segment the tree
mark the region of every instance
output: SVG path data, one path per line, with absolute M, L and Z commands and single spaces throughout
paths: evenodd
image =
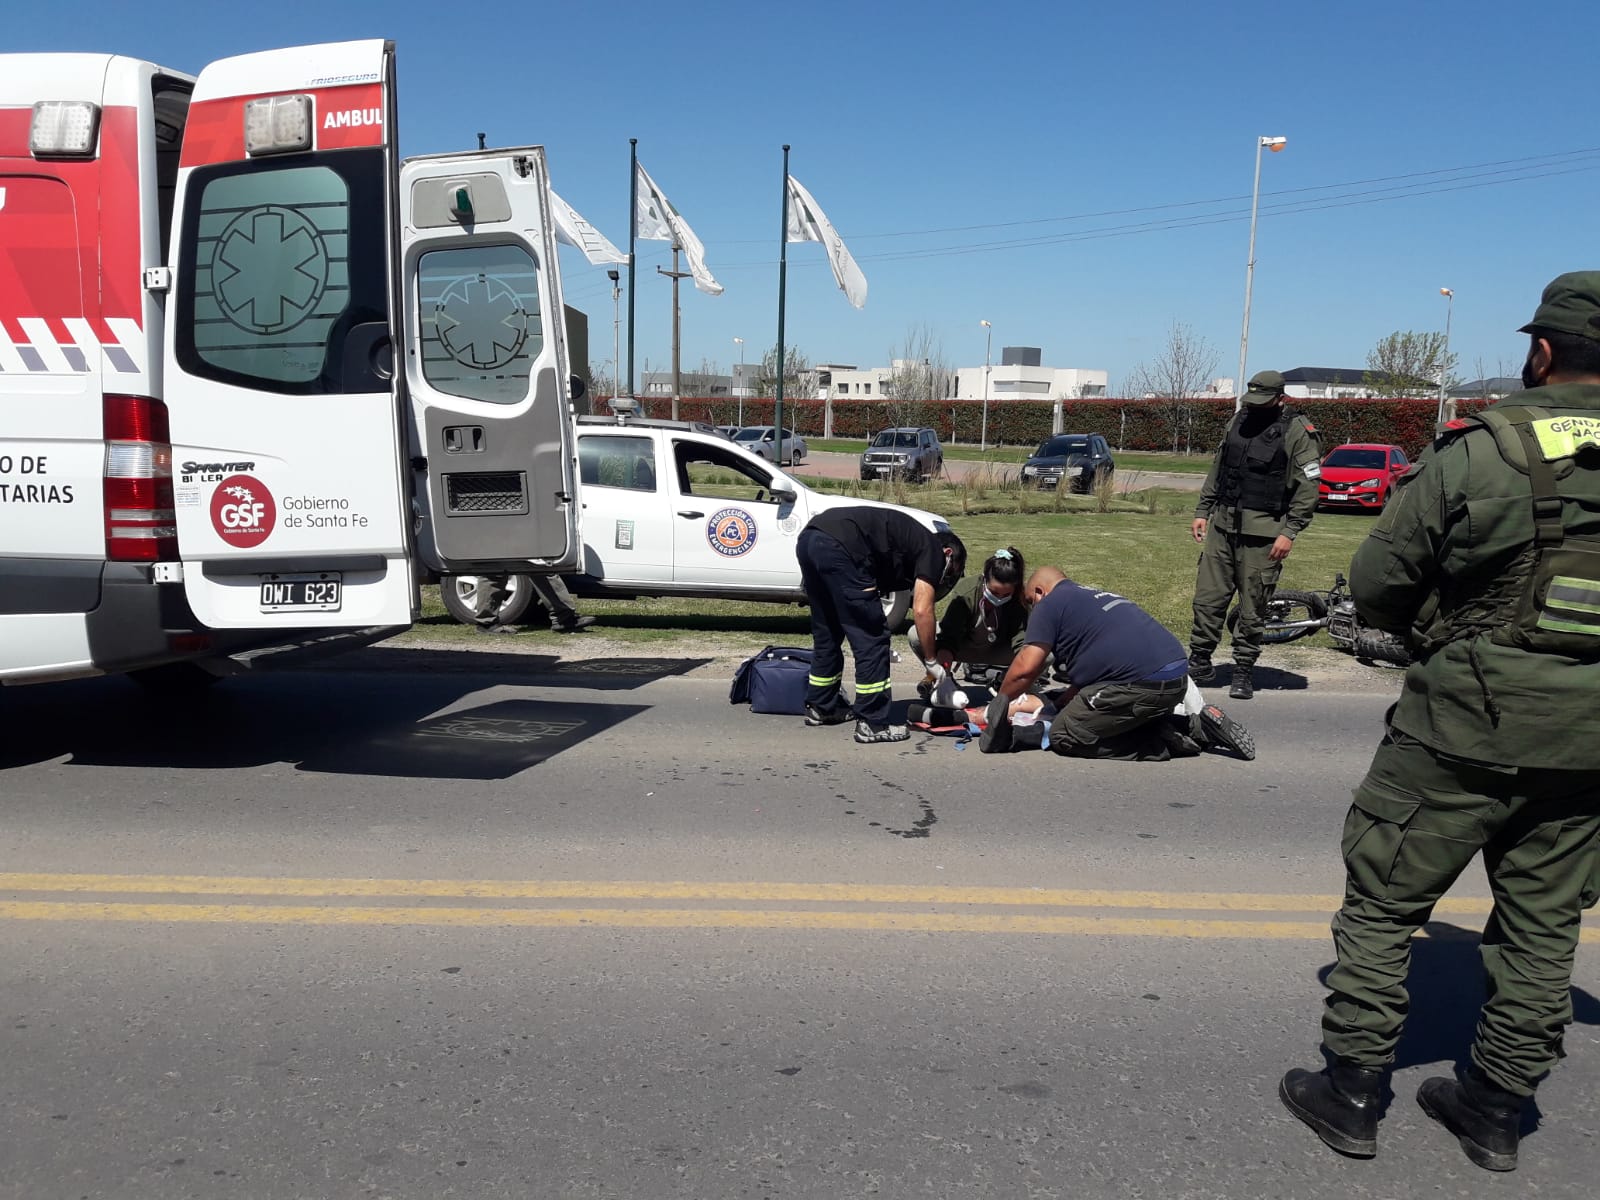
M 816 388 L 815 373 L 806 355 L 797 347 L 791 345 L 784 348 L 783 392 L 786 399 L 809 399 L 814 398 Z M 777 347 L 773 346 L 763 354 L 757 385 L 758 396 L 766 398 L 775 397 L 778 376 L 777 363 Z
M 1139 364 L 1129 375 L 1126 386 L 1131 396 L 1150 398 L 1168 428 L 1172 452 L 1192 449 L 1193 400 L 1209 393 L 1209 386 L 1217 370 L 1217 353 L 1210 343 L 1186 324 L 1174 322 L 1169 329 L 1165 345 L 1152 362 Z
M 727 388 L 721 381 L 720 367 L 716 361 L 703 358 L 697 370 L 681 370 L 680 374 L 682 395 L 690 397 L 711 398 L 727 394 Z
M 942 343 L 925 323 L 909 327 L 899 352 L 891 349 L 890 356 L 893 372 L 884 388 L 886 418 L 892 427 L 919 423 L 912 420 L 913 405 L 920 402 L 931 402 L 949 396 L 951 371 Z
M 1378 396 L 1398 397 L 1432 393 L 1441 386 L 1448 388 L 1459 382 L 1454 375 L 1458 357 L 1446 351 L 1445 336 L 1440 332 L 1396 331 L 1379 341 L 1368 355 L 1364 384 Z

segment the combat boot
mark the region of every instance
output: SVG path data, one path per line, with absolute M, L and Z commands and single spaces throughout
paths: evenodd
M 1228 694 L 1230 699 L 1241 700 L 1248 700 L 1253 698 L 1254 692 L 1251 667 L 1235 665 L 1233 669 L 1231 683 Z
M 1286 1108 L 1311 1128 L 1325 1144 L 1342 1153 L 1356 1157 L 1370 1158 L 1377 1154 L 1377 1131 L 1385 1074 L 1383 1069 L 1362 1067 L 1337 1058 L 1331 1066 L 1317 1073 L 1299 1069 L 1289 1070 L 1280 1083 L 1279 1096 Z
M 1215 668 L 1212 662 L 1210 652 L 1191 651 L 1188 658 L 1188 672 L 1190 677 L 1196 685 L 1203 686 L 1211 684 L 1215 678 Z
M 1417 1094 L 1418 1103 L 1429 1116 L 1455 1135 L 1468 1158 L 1476 1165 L 1489 1171 L 1506 1172 L 1516 1169 L 1523 1098 L 1497 1088 L 1474 1066 L 1467 1069 L 1460 1080 L 1443 1077 L 1429 1078 L 1422 1083 Z

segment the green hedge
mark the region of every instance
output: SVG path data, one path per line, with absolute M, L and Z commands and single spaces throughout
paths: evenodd
M 1117 449 L 1162 451 L 1208 450 L 1218 443 L 1234 411 L 1232 399 L 1205 399 L 1176 403 L 1169 401 L 1104 399 L 1063 401 L 1063 427 L 1070 432 L 1101 432 Z M 1369 400 L 1291 400 L 1291 404 L 1318 428 L 1325 450 L 1346 442 L 1394 443 L 1415 456 L 1432 441 L 1437 402 L 1433 399 L 1373 399 Z M 892 424 L 933 427 L 945 442 L 978 443 L 981 435 L 982 401 L 905 402 L 893 405 L 866 399 L 833 400 L 833 437 L 862 439 Z M 990 402 L 988 417 L 988 442 L 992 445 L 1033 446 L 1051 434 L 1052 404 L 1034 401 Z M 723 425 L 738 423 L 739 401 L 727 399 L 681 398 L 680 419 Z M 784 425 L 808 437 L 820 437 L 824 429 L 824 400 L 785 400 Z M 744 400 L 742 410 L 745 425 L 771 424 L 774 404 L 770 398 Z M 640 400 L 648 416 L 662 420 L 671 416 L 671 398 L 650 397 Z M 1474 412 L 1485 406 L 1484 400 L 1459 400 L 1458 413 Z M 603 399 L 595 407 L 604 412 Z

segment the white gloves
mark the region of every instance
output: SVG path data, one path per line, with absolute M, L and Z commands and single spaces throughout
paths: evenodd
M 935 660 L 925 664 L 934 681 L 931 700 L 934 705 L 942 707 L 965 708 L 968 702 L 968 698 L 965 692 L 957 688 L 955 680 L 942 664 Z

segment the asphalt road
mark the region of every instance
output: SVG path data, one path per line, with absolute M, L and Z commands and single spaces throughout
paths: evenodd
M 945 738 L 858 748 L 845 728 L 818 730 L 727 706 L 725 679 L 679 675 L 686 664 L 388 651 L 361 661 L 387 667 L 232 679 L 181 716 L 117 680 L 0 692 L 0 942 L 8 967 L 0 983 L 0 1197 L 53 1197 L 1333 1197 L 1591 1195 L 1600 1117 L 1600 958 L 1591 939 L 1581 948 L 1568 1058 L 1541 1091 L 1542 1120 L 1512 1181 L 1480 1173 L 1413 1105 L 1415 1085 L 1463 1053 L 1474 1018 L 1483 882 L 1466 878 L 1415 949 L 1415 1008 L 1376 1162 L 1339 1159 L 1279 1109 L 1273 1088 L 1286 1066 L 1313 1064 L 1341 817 L 1394 685 L 1337 695 L 1286 673 L 1241 712 L 1262 746 L 1256 763 L 1070 764 L 1042 754 L 988 758 Z

